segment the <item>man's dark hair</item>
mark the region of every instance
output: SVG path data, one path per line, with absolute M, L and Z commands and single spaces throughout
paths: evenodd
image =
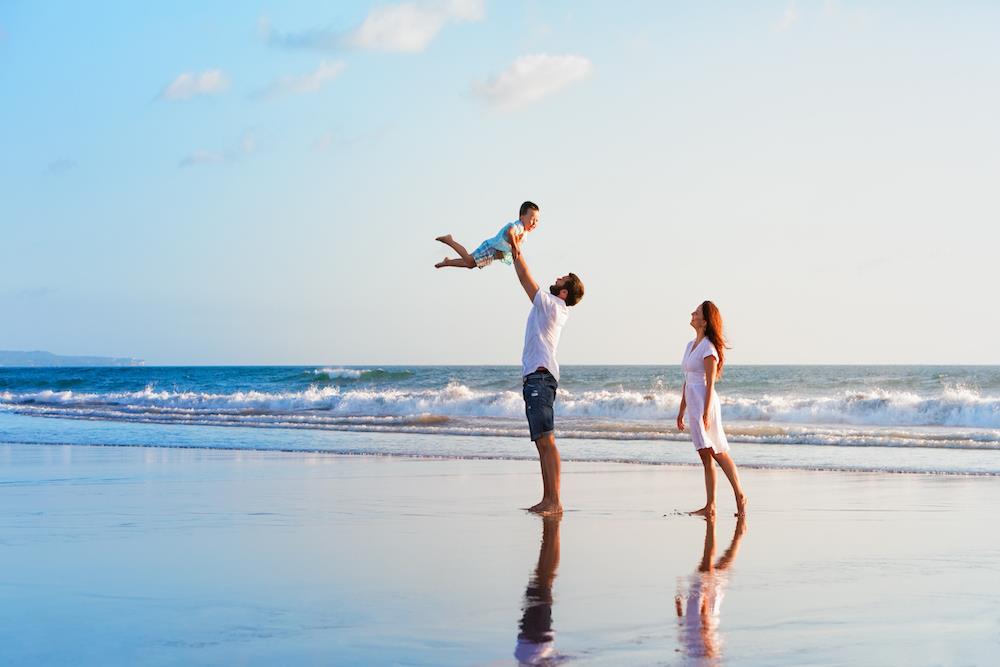
M 519 212 L 519 217 L 525 215 L 531 210 L 538 211 L 539 209 L 538 205 L 530 201 L 526 201 L 521 204 Z
M 584 297 L 584 285 L 578 276 L 572 272 L 568 274 L 569 278 L 563 285 L 562 288 L 567 290 L 567 295 L 565 302 L 567 306 L 574 306 Z

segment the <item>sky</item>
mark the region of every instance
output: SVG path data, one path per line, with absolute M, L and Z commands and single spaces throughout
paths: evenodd
M 1000 245 L 1000 50 L 996 45 L 1000 5 L 990 2 L 794 0 L 790 2 L 433 0 L 398 2 L 37 3 L 6 0 L 0 14 L 0 349 L 144 358 L 149 364 L 518 364 L 529 305 L 511 266 L 433 270 L 449 250 L 433 239 L 448 232 L 471 250 L 516 216 L 523 199 L 540 204 L 540 223 L 524 242 L 525 259 L 542 286 L 571 270 L 587 285 L 585 299 L 572 310 L 558 350 L 561 364 L 676 364 L 691 333 L 688 313 L 705 298 L 715 301 L 726 320 L 730 364 L 1000 364 L 997 249 Z

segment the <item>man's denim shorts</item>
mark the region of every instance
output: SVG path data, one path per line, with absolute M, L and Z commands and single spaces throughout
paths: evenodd
M 554 431 L 554 416 L 553 407 L 557 391 L 557 381 L 549 372 L 537 371 L 524 377 L 523 394 L 531 440 L 534 441 Z

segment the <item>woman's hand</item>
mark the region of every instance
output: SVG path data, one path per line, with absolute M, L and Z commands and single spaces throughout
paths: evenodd
M 676 418 L 676 422 L 678 430 L 683 431 L 685 430 L 685 425 L 684 420 L 683 413 L 679 413 Z
M 710 426 L 709 424 L 710 420 L 710 417 L 708 412 L 707 412 L 703 414 L 702 419 L 704 427 L 705 430 L 709 430 Z

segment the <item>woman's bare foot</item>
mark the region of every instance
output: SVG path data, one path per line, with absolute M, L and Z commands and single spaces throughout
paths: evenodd
M 551 516 L 563 513 L 563 509 L 560 503 L 550 501 L 542 501 L 542 502 L 532 507 L 528 511 L 539 514 L 543 516 Z
M 737 511 L 733 516 L 740 517 L 745 517 L 746 515 L 749 499 L 745 494 L 741 498 L 737 498 Z
M 451 235 L 447 233 L 447 235 L 436 237 L 435 240 L 446 244 L 453 240 Z
M 710 517 L 714 516 L 716 511 L 714 505 L 707 505 L 699 510 L 692 511 L 687 514 L 694 516 L 699 516 Z
M 437 268 L 442 268 L 448 266 L 447 261 L 448 263 L 448 259 L 446 256 L 442 261 L 434 265 L 436 269 Z

